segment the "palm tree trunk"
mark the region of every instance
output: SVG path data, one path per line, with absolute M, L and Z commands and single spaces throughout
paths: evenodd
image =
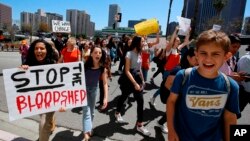
M 185 17 L 186 15 L 186 5 L 187 7 L 186 3 L 187 5 L 187 0 L 184 0 L 183 3 L 183 7 L 181 17 Z
M 167 39 L 169 28 L 169 22 L 171 10 L 173 0 L 170 0 L 169 7 L 168 17 L 167 22 L 166 35 L 166 39 Z
M 199 5 L 200 0 L 199 2 L 199 0 L 195 0 L 195 7 L 193 20 L 191 24 L 191 30 L 192 28 L 191 32 L 191 36 L 189 37 L 194 38 L 195 38 L 196 32 L 196 25 L 198 13 Z

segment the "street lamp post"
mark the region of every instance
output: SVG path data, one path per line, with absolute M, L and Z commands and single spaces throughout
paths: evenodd
M 169 22 L 171 10 L 173 0 L 170 0 L 169 7 L 168 16 L 167 23 L 166 34 L 166 38 L 167 40 L 167 36 L 169 29 L 169 25 L 168 27 L 169 23 Z

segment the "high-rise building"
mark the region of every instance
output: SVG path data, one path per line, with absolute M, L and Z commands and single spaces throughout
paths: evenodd
M 0 2 L 0 30 L 3 29 L 5 29 L 6 31 L 7 28 L 12 26 L 12 9 L 11 7 L 4 4 L 1 4 Z
M 94 22 L 90 22 L 90 24 L 88 30 L 88 36 L 92 36 L 92 38 L 95 34 L 95 23 Z
M 168 33 L 167 31 L 166 35 L 172 35 L 172 33 L 173 33 L 175 29 L 178 24 L 177 22 L 170 22 L 168 25 Z
M 43 10 L 39 9 L 38 10 L 36 13 L 22 12 L 21 13 L 21 18 L 19 19 L 21 19 L 20 23 L 21 21 L 21 26 L 23 25 L 27 25 L 31 26 L 33 31 L 37 31 L 39 29 L 39 25 L 42 23 L 46 23 L 51 31 L 52 29 L 52 20 L 63 20 L 63 16 L 55 13 L 45 13 Z
M 221 15 L 224 21 L 225 30 L 229 32 L 229 33 L 233 33 L 233 32 L 237 33 L 241 33 L 243 21 L 244 20 L 244 16 L 246 5 L 246 0 L 228 0 L 228 1 L 227 5 L 223 9 Z
M 242 33 L 244 35 L 250 35 L 250 17 L 246 17 L 244 21 L 244 23 Z
M 90 21 L 90 15 L 88 14 L 84 11 L 82 11 L 74 9 L 68 9 L 66 13 L 66 20 L 70 22 L 71 26 L 71 33 L 74 35 L 78 35 L 82 34 L 88 36 L 93 36 L 95 27 L 95 25 L 94 23 Z
M 78 25 L 77 27 L 78 17 L 78 10 L 72 9 L 70 9 L 66 11 L 66 21 L 69 21 L 71 26 L 71 33 L 73 34 L 77 34 L 77 29 Z
M 63 21 L 63 16 L 59 14 L 55 13 L 52 13 L 46 12 L 46 16 L 48 19 L 48 25 L 51 31 L 52 29 L 52 20 L 56 20 Z
M 134 24 L 135 26 L 136 24 L 141 22 L 146 21 L 146 19 L 143 19 L 139 20 L 129 20 L 128 23 L 128 27 L 133 28 L 134 28 Z
M 24 28 L 22 27 L 26 25 L 33 26 L 35 23 L 35 14 L 33 13 L 26 12 L 22 12 L 20 13 L 21 19 L 20 17 L 21 21 L 20 19 L 21 23 L 21 28 Z
M 223 31 L 229 33 L 236 32 L 240 32 L 243 19 L 245 10 L 246 2 L 246 0 L 227 0 L 226 4 L 223 8 L 219 16 L 218 13 L 215 8 L 212 0 L 199 0 L 198 9 L 196 17 L 196 33 L 199 33 L 205 30 L 210 29 L 212 28 L 213 22 L 217 22 L 215 17 L 219 18 L 220 20 L 219 24 L 220 23 Z M 186 0 L 186 8 L 184 12 L 184 17 L 191 19 L 193 19 L 195 14 L 195 0 Z M 215 21 L 211 20 L 214 19 Z
M 120 13 L 120 7 L 116 4 L 113 4 L 109 5 L 109 16 L 108 23 L 108 27 L 113 27 L 113 24 L 116 23 L 116 26 L 117 27 L 119 27 L 119 22 L 115 23 L 117 22 L 115 20 L 115 15 L 118 13 Z

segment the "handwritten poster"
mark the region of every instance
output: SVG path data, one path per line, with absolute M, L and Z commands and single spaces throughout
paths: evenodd
M 68 21 L 52 20 L 52 31 L 58 33 L 70 33 L 71 31 L 70 22 Z
M 219 31 L 221 28 L 221 26 L 219 25 L 214 24 L 212 30 L 217 31 Z
M 8 108 L 9 112 L 9 120 L 11 121 L 30 116 L 53 111 L 57 111 L 61 108 L 65 108 L 65 109 L 83 106 L 88 104 L 87 103 L 86 86 L 85 81 L 84 66 L 82 62 L 76 62 L 72 63 L 68 63 L 36 66 L 30 67 L 26 70 L 18 68 L 8 69 L 3 70 L 3 74 L 5 90 L 7 101 Z
M 191 19 L 189 19 L 177 16 L 177 19 L 179 23 L 179 30 L 178 34 L 181 35 L 186 36 L 189 31 L 191 23 Z

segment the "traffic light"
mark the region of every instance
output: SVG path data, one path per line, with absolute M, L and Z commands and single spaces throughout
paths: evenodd
M 122 14 L 123 13 L 117 13 L 115 16 L 116 23 L 117 22 L 121 22 Z

